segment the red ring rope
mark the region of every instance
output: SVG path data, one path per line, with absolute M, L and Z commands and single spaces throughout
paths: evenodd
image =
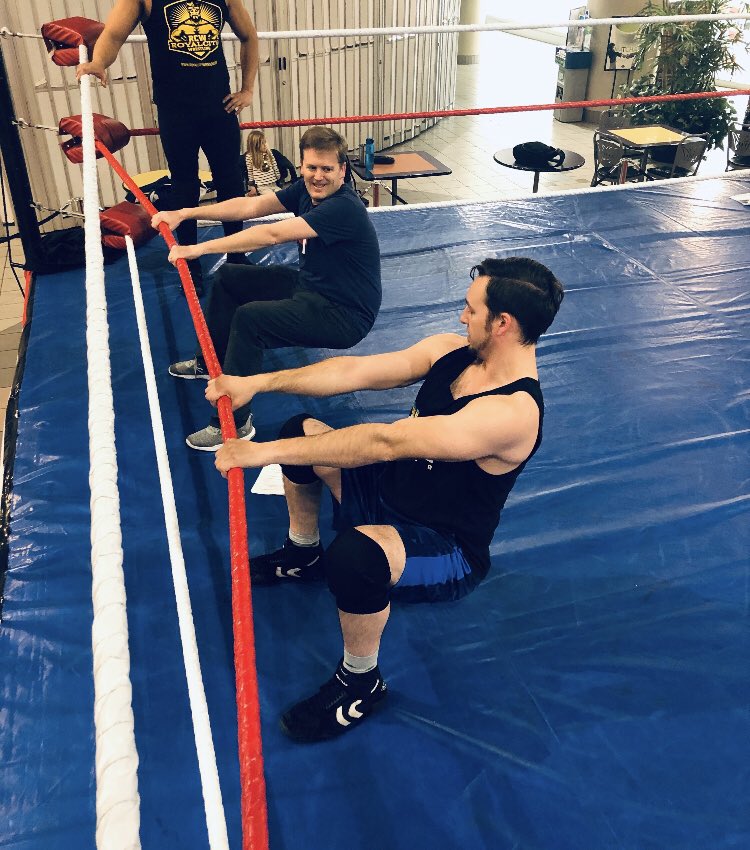
M 25 328 L 28 318 L 28 311 L 31 288 L 33 284 L 33 273 L 27 269 L 24 273 L 25 283 L 23 306 L 22 323 L 22 328 Z
M 246 122 L 239 124 L 242 129 L 304 126 L 317 125 L 362 123 L 415 118 L 435 118 L 513 113 L 522 112 L 583 108 L 595 106 L 616 106 L 646 103 L 655 103 L 706 98 L 745 96 L 750 95 L 750 90 L 743 89 L 718 92 L 694 92 L 651 96 L 583 101 L 567 101 L 544 104 L 505 106 L 482 108 L 411 112 L 317 118 Z M 141 128 L 130 130 L 131 136 L 159 135 L 160 130 L 156 128 Z
M 234 467 L 228 473 L 231 578 L 237 711 L 238 715 L 238 741 L 241 793 L 242 850 L 268 850 L 267 806 L 260 731 L 260 721 L 247 534 L 243 469 Z M 186 261 L 178 259 L 177 269 L 182 282 L 202 353 L 211 377 L 216 378 L 221 371 Z M 149 214 L 153 216 L 158 212 L 114 156 L 100 141 L 95 140 L 96 147 Z M 218 400 L 218 410 L 222 432 L 226 439 L 237 436 L 229 398 L 225 396 Z M 170 229 L 163 222 L 158 228 L 169 249 L 177 244 Z

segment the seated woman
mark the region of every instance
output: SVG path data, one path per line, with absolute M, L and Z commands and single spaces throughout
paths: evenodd
M 279 191 L 281 178 L 278 166 L 265 137 L 261 130 L 252 130 L 249 135 L 244 159 L 247 173 L 247 196 L 254 196 Z

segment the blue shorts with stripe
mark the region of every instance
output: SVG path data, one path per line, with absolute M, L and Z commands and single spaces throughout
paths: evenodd
M 388 525 L 394 527 L 402 540 L 406 551 L 406 566 L 400 579 L 390 592 L 393 599 L 410 602 L 431 602 L 457 600 L 472 591 L 479 582 L 453 536 L 415 523 L 399 514 L 385 504 L 381 495 L 380 480 L 386 464 L 381 463 L 350 469 L 341 469 L 342 499 L 340 506 L 334 498 L 334 527 L 339 531 L 359 525 Z

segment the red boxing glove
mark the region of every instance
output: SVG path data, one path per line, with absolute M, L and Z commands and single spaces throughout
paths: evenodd
M 125 236 L 130 235 L 136 248 L 154 237 L 157 231 L 152 228 L 150 222 L 151 218 L 141 205 L 124 201 L 100 213 L 100 218 L 102 234 L 102 242 L 105 246 L 121 250 L 126 250 Z
M 130 137 L 130 132 L 124 124 L 109 117 L 94 113 L 93 118 L 95 138 L 105 145 L 112 153 L 128 144 Z M 68 134 L 74 137 L 61 144 L 62 150 L 71 162 L 78 163 L 83 162 L 82 139 L 82 123 L 81 114 L 60 119 L 58 127 L 60 135 Z M 100 158 L 103 154 L 96 150 L 96 157 Z
M 57 66 L 77 66 L 79 62 L 79 46 L 85 44 L 91 57 L 96 41 L 104 28 L 103 23 L 82 17 L 71 17 L 44 24 L 40 30 L 52 60 Z

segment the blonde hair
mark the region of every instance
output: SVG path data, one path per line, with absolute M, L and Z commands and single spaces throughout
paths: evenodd
M 247 142 L 246 151 L 250 156 L 252 163 L 254 169 L 266 171 L 271 170 L 271 164 L 270 160 L 272 156 L 263 132 L 259 130 L 252 130 L 249 134 Z

